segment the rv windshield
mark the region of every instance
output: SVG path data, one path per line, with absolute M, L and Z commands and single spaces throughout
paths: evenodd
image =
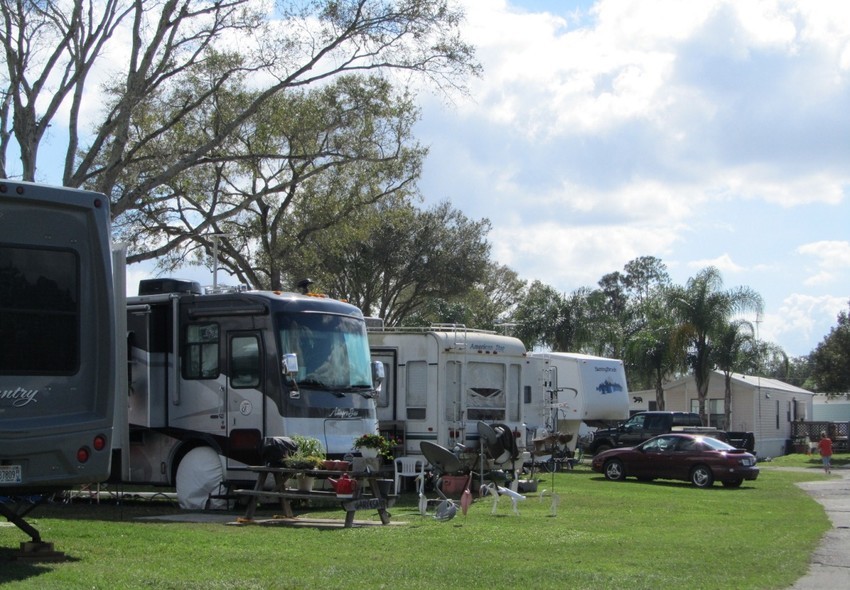
M 372 386 L 369 349 L 364 322 L 353 317 L 315 313 L 278 314 L 278 327 L 282 354 L 293 353 L 297 355 L 298 369 L 295 379 L 299 386 L 340 392 L 371 391 Z

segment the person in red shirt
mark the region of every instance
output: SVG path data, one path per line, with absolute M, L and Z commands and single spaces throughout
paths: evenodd
M 832 441 L 825 432 L 821 432 L 821 438 L 818 444 L 819 450 L 823 463 L 825 471 L 828 475 L 831 471 Z

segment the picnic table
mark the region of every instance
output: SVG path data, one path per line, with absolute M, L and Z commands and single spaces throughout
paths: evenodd
M 236 489 L 233 494 L 248 500 L 244 521 L 253 521 L 258 501 L 250 501 L 259 498 L 278 498 L 285 519 L 296 519 L 291 502 L 295 500 L 316 500 L 340 503 L 346 514 L 344 525 L 347 529 L 353 526 L 356 512 L 362 510 L 376 510 L 383 525 L 390 525 L 390 515 L 387 509 L 394 503 L 396 496 L 383 493 L 377 480 L 382 479 L 380 471 L 369 470 L 356 472 L 324 469 L 308 470 L 293 468 L 261 466 L 249 466 L 249 470 L 258 474 L 254 489 Z M 335 491 L 323 490 L 302 491 L 288 486 L 294 477 L 302 474 L 319 479 L 337 478 L 346 474 L 357 482 L 354 494 L 340 497 Z M 372 495 L 366 495 L 367 490 Z

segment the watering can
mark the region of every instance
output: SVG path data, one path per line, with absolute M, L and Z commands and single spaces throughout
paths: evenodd
M 328 479 L 337 495 L 353 495 L 357 486 L 357 481 L 351 478 L 345 473 L 338 479 L 328 478 Z

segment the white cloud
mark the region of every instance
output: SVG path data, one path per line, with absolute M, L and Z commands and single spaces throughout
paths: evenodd
M 844 201 L 844 185 L 850 180 L 850 176 L 841 176 L 813 170 L 809 173 L 798 174 L 788 179 L 782 170 L 777 170 L 775 165 L 760 164 L 756 166 L 726 168 L 722 186 L 717 188 L 717 193 L 736 198 L 758 199 L 786 207 L 798 206 L 819 202 L 835 205 Z
M 776 342 L 793 341 L 805 341 L 807 345 L 794 349 L 785 349 L 790 355 L 795 356 L 808 354 L 828 334 L 831 327 L 835 326 L 838 313 L 847 308 L 848 298 L 825 295 L 815 296 L 794 293 L 785 298 L 776 312 L 766 314 L 760 337 L 765 340 Z
M 524 2 L 466 0 L 470 36 L 485 67 L 484 76 L 471 85 L 472 97 L 452 112 L 424 109 L 425 140 L 432 148 L 422 185 L 427 198 L 450 198 L 464 213 L 491 218 L 493 257 L 529 280 L 538 279 L 564 292 L 590 285 L 639 255 L 659 256 L 678 283 L 709 264 L 720 268 L 727 283 L 751 285 L 769 302 L 761 330 L 793 354 L 807 354 L 826 331 L 850 289 L 845 236 L 848 212 L 850 102 L 850 3 L 783 0 L 601 0 L 584 13 L 570 12 L 572 4 L 551 2 L 548 14 L 524 9 Z
M 593 287 L 604 274 L 621 269 L 625 263 L 649 252 L 669 252 L 676 239 L 673 235 L 658 228 L 636 228 L 608 225 L 592 225 L 570 226 L 543 219 L 536 223 L 530 222 L 518 223 L 508 228 L 500 226 L 490 234 L 494 258 L 519 272 L 524 280 L 537 280 L 565 291 L 570 291 L 587 286 Z
M 850 242 L 842 241 L 819 241 L 805 244 L 797 248 L 798 253 L 814 257 L 817 270 L 805 279 L 805 285 L 823 285 L 832 283 L 838 278 L 846 275 L 845 269 L 850 268 Z
M 700 270 L 710 266 L 716 267 L 722 273 L 739 273 L 745 270 L 743 267 L 733 261 L 731 256 L 727 253 L 724 254 L 716 258 L 690 261 L 687 265 L 690 269 Z

